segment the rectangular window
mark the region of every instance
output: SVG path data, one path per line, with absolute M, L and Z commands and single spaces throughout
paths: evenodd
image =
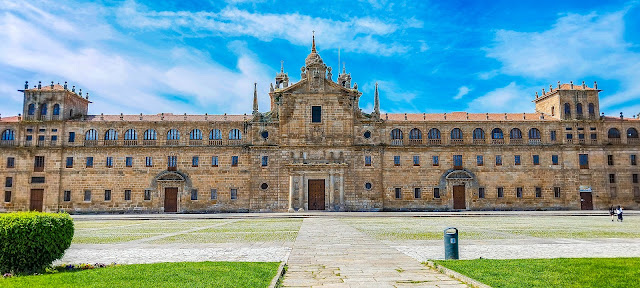
M 394 156 L 394 166 L 400 166 L 400 156 Z
M 168 170 L 171 171 L 176 171 L 177 169 L 177 156 L 168 156 L 168 163 L 167 161 L 168 166 Z
M 432 165 L 435 166 L 439 166 L 439 156 L 433 156 L 432 159 Z
M 401 188 L 397 187 L 395 189 L 394 187 L 395 195 L 395 199 L 401 199 L 402 197 L 402 193 Z
M 485 188 L 483 187 L 479 187 L 478 190 L 478 197 L 482 199 L 483 198 L 485 198 Z
M 535 197 L 537 198 L 541 198 L 542 196 L 542 188 L 540 187 L 535 187 Z
M 559 164 L 559 160 L 558 155 L 552 155 L 552 165 L 557 165 Z
M 514 158 L 514 164 L 517 165 L 521 165 L 521 160 L 520 155 L 515 155 Z
M 210 192 L 210 200 L 217 200 L 217 189 L 211 189 Z
M 370 166 L 372 165 L 371 156 L 367 155 L 366 157 L 365 155 L 364 164 L 366 166 Z
M 539 155 L 533 155 L 533 165 L 540 165 L 540 159 Z
M 434 187 L 433 192 L 433 196 L 435 199 L 439 199 L 440 197 L 440 188 L 438 187 Z
M 566 134 L 566 139 L 568 140 L 572 140 L 573 138 L 573 134 Z
M 66 160 L 66 168 L 73 168 L 73 157 L 67 157 Z
M 108 168 L 112 168 L 113 166 L 113 157 L 106 157 L 106 167 Z
M 31 135 L 27 135 L 26 137 L 26 141 L 30 142 L 31 140 L 32 142 L 33 136 Z
M 34 172 L 44 172 L 45 160 L 44 156 L 35 156 L 34 163 Z
M 211 159 L 212 167 L 218 167 L 218 156 L 212 156 L 212 161 Z
M 578 139 L 583 140 L 585 139 L 585 134 L 581 133 L 578 134 Z
M 415 189 L 414 187 L 414 198 L 419 199 L 421 198 L 421 188 L 416 187 Z
M 630 155 L 630 164 L 634 166 L 637 165 L 636 155 Z
M 149 189 L 145 189 L 144 194 L 144 200 L 151 200 L 151 190 Z
M 238 196 L 237 195 L 237 189 L 231 189 L 230 192 L 230 199 L 232 200 L 236 200 Z
M 498 187 L 497 190 L 497 197 L 499 198 L 503 198 L 504 196 L 504 188 L 502 187 Z
M 105 190 L 104 193 L 104 201 L 111 201 L 111 190 Z
M 52 135 L 51 138 L 51 142 L 56 142 L 57 141 L 57 137 L 59 136 L 56 135 Z
M 84 193 L 84 199 L 83 197 L 84 202 L 90 202 L 91 200 L 91 191 L 89 190 L 85 190 Z
M 613 155 L 607 155 L 607 161 L 609 166 L 614 165 L 613 159 Z
M 68 137 L 68 142 L 71 143 L 75 142 L 75 132 L 69 132 Z
M 420 156 L 416 156 L 418 155 L 414 156 L 413 157 L 413 166 L 420 166 Z
M 322 110 L 321 106 L 312 106 L 312 123 L 321 123 L 322 115 Z
M 516 197 L 518 198 L 522 198 L 523 188 L 521 187 L 517 187 L 516 190 Z
M 86 168 L 93 168 L 93 157 L 86 157 Z
M 615 174 L 609 174 L 609 183 L 616 183 L 615 178 Z
M 638 176 L 638 174 L 632 174 L 632 183 L 639 183 Z
M 4 198 L 4 202 L 8 203 L 11 202 L 11 191 L 5 191 Z
M 6 177 L 5 182 L 5 187 L 7 187 L 8 188 L 13 186 L 13 178 L 11 177 Z
M 591 140 L 597 140 L 597 134 L 595 133 L 591 133 L 590 136 Z
M 454 169 L 462 169 L 462 155 L 453 155 Z
M 32 177 L 31 179 L 31 183 L 40 184 L 45 183 L 45 177 Z
M 556 132 L 557 131 L 553 130 L 551 131 L 550 132 L 550 140 L 552 141 L 556 141 L 557 137 L 556 136 Z
M 262 156 L 261 161 L 261 166 L 263 167 L 267 167 L 268 165 L 268 156 Z
M 63 201 L 66 202 L 70 202 L 71 198 L 71 191 L 67 190 L 65 190 L 63 196 Z
M 124 200 L 126 201 L 130 201 L 131 199 L 131 190 L 125 190 L 124 193 Z
M 125 160 L 126 167 L 132 167 L 133 165 L 133 157 L 126 157 Z
M 199 156 L 193 156 L 192 159 L 192 167 L 198 167 L 199 165 Z
M 153 158 L 151 157 L 146 157 L 145 160 L 145 166 L 148 167 L 153 167 Z
M 15 168 L 15 158 L 13 157 L 8 157 L 7 160 L 6 168 Z
M 554 187 L 554 197 L 556 198 L 560 198 L 561 196 L 561 188 L 559 187 Z
M 232 156 L 231 159 L 231 166 L 234 167 L 238 166 L 238 156 Z
M 501 166 L 502 164 L 502 159 L 501 155 L 496 155 L 495 160 L 496 166 Z
M 198 193 L 197 189 L 192 189 L 191 192 L 191 200 L 198 200 L 198 195 L 197 191 Z
M 481 155 L 477 155 L 477 166 L 483 166 L 483 156 Z
M 616 198 L 617 196 L 617 191 L 616 187 L 611 187 L 609 188 L 610 190 L 610 198 Z
M 589 163 L 588 154 L 579 154 L 579 161 L 580 169 L 589 169 Z

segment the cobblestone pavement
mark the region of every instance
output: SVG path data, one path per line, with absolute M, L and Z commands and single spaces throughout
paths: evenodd
M 283 287 L 468 287 L 462 283 L 427 267 L 383 243 L 378 241 L 333 217 L 305 218 L 288 261 L 289 267 L 284 280 Z

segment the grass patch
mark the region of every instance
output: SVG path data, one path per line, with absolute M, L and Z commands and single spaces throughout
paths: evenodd
M 0 279 L 0 287 L 98 287 L 222 287 L 267 287 L 272 279 L 276 275 L 279 263 L 275 262 L 180 262 L 176 263 L 163 263 L 126 265 L 73 272 L 64 272 L 33 276 L 25 276 Z
M 218 243 L 241 242 L 271 242 L 294 241 L 302 223 L 302 219 L 252 219 L 239 221 L 225 225 L 201 230 L 189 233 L 159 239 L 149 242 L 155 244 L 180 243 Z
M 636 287 L 640 281 L 640 258 L 559 258 L 555 259 L 520 259 L 498 260 L 487 259 L 469 260 L 439 260 L 433 262 L 468 276 L 492 287 L 631 287 Z

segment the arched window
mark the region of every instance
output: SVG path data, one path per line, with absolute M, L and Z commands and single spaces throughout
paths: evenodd
M 576 111 L 578 116 L 582 116 L 583 112 L 582 104 L 580 103 L 578 103 L 576 107 Z
M 202 140 L 202 134 L 201 130 L 197 129 L 193 129 L 190 133 L 190 140 Z
M 35 104 L 32 103 L 28 105 L 28 115 L 34 115 L 35 111 Z
M 496 128 L 492 130 L 492 139 L 504 139 L 503 131 L 499 128 Z
M 397 128 L 396 128 L 391 131 L 391 139 L 394 140 L 402 140 L 403 138 L 403 134 L 401 130 Z
M 153 129 L 149 129 L 145 131 L 143 137 L 144 135 L 144 140 L 157 140 L 157 134 L 155 130 Z
M 45 103 L 41 105 L 40 110 L 40 115 L 47 115 L 47 108 L 49 106 Z
M 124 135 L 124 140 L 137 140 L 137 134 L 136 130 L 132 129 L 130 129 L 126 131 Z
M 409 139 L 415 140 L 422 139 L 422 134 L 420 129 L 416 128 L 410 130 Z
M 178 140 L 180 139 L 180 135 L 178 130 L 176 129 L 172 129 L 167 132 L 167 140 Z
M 593 103 L 589 103 L 588 106 L 588 112 L 590 116 L 595 116 L 595 105 Z
M 209 134 L 209 140 L 221 140 L 221 131 L 218 129 L 212 129 Z
M 428 134 L 428 138 L 431 139 L 441 139 L 441 135 L 440 131 L 436 128 L 431 128 Z
M 85 140 L 97 140 L 97 134 L 98 134 L 96 130 L 92 129 L 89 129 L 85 134 Z
M 54 104 L 53 109 L 53 115 L 58 116 L 56 115 L 60 115 L 60 105 L 58 104 Z
M 571 115 L 571 107 L 569 103 L 565 103 L 564 106 L 564 111 L 565 117 L 570 117 Z
M 7 130 L 4 130 L 1 136 L 1 140 L 5 141 L 14 140 L 15 140 L 15 133 L 14 131 L 10 129 L 5 129 Z
M 231 129 L 229 133 L 229 140 L 240 140 L 242 139 L 242 135 L 240 130 L 238 129 Z
M 473 139 L 485 139 L 485 137 L 484 130 L 480 128 L 475 128 L 473 132 Z
M 512 128 L 510 132 L 510 139 L 522 139 L 522 134 L 521 130 L 517 128 Z M 493 137 L 495 138 L 493 139 L 500 139 L 503 137 L 497 138 Z M 501 130 L 500 133 L 501 134 L 502 134 Z M 494 130 L 495 132 L 495 129 Z
M 541 135 L 540 131 L 536 128 L 533 128 L 529 130 L 529 139 L 541 139 Z
M 114 129 L 110 129 L 105 133 L 104 140 L 117 140 L 118 136 L 117 135 L 117 131 L 114 130 Z
M 453 128 L 455 129 L 451 130 L 451 139 L 463 139 L 463 135 L 462 130 L 458 128 Z
M 632 138 L 636 139 L 640 137 L 639 136 L 638 131 L 634 128 L 629 128 L 627 131 L 627 138 Z
M 614 128 L 610 128 L 608 131 L 608 138 L 610 139 L 614 139 L 621 138 L 620 131 L 618 129 Z

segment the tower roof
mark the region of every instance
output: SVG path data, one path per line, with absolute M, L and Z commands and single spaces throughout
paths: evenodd
M 312 45 L 311 53 L 308 55 L 305 61 L 305 65 L 307 66 L 316 65 L 320 65 L 324 64 L 323 61 L 320 56 L 317 52 L 315 44 L 315 34 L 313 34 Z

